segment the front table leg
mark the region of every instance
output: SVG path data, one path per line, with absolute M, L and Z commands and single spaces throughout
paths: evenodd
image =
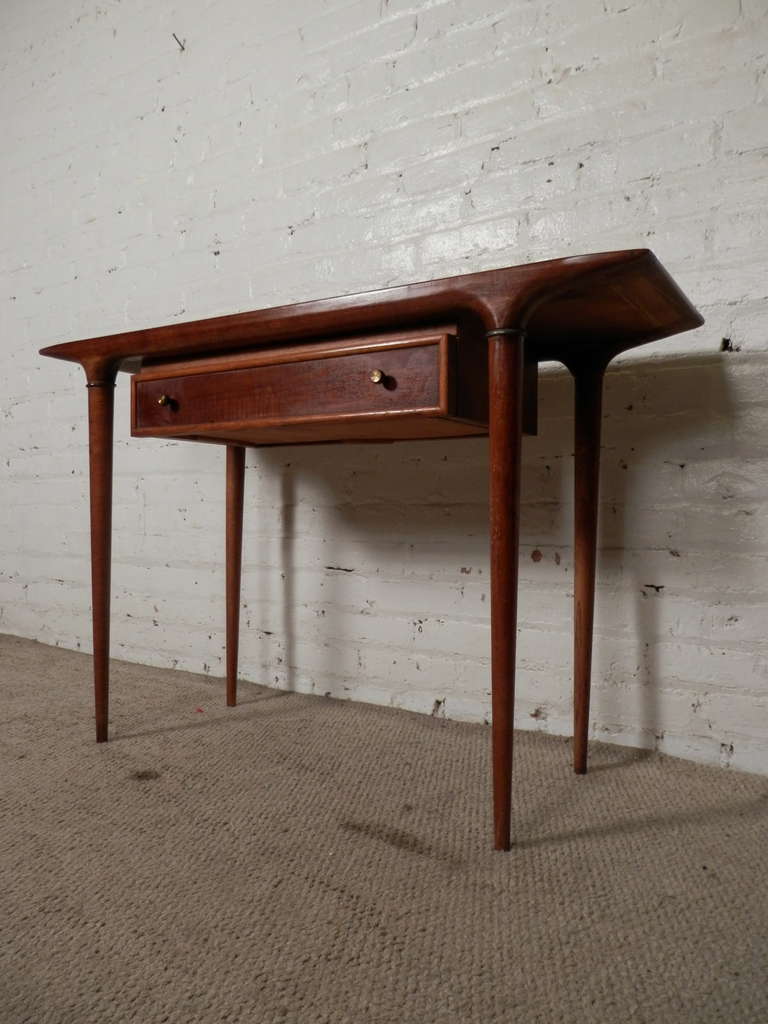
M 111 541 L 113 439 L 114 374 L 88 382 L 90 493 L 91 565 L 95 713 L 97 742 L 106 742 L 108 738 L 109 651 L 110 619 Z
M 520 331 L 489 332 L 490 534 L 491 588 L 491 650 L 493 795 L 495 849 L 508 850 L 510 846 L 515 664 L 516 645 L 521 443 L 523 398 L 524 338 Z
M 226 690 L 226 706 L 235 706 L 237 701 L 237 675 L 238 661 L 242 549 L 245 450 L 242 446 L 228 445 L 226 457 L 226 669 L 227 673 Z

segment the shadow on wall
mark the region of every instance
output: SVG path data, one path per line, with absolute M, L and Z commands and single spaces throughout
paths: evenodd
M 655 746 L 664 736 L 659 694 L 669 670 L 661 660 L 659 642 L 665 635 L 661 620 L 661 605 L 670 582 L 674 585 L 680 574 L 671 563 L 716 544 L 719 518 L 731 517 L 733 509 L 722 503 L 720 459 L 736 457 L 735 414 L 726 367 L 727 356 L 716 354 L 711 356 L 679 357 L 621 364 L 607 374 L 602 456 L 599 574 L 620 579 L 622 592 L 632 595 L 634 622 L 626 622 L 636 640 L 636 669 L 632 679 L 617 679 L 618 686 L 607 689 L 592 711 L 600 710 L 604 734 L 621 730 L 620 723 L 629 717 L 619 704 L 627 698 L 626 683 L 638 684 L 639 704 L 632 715 L 644 746 Z M 655 576 L 660 560 L 667 561 L 660 580 Z
M 610 686 L 593 699 L 593 721 L 599 711 L 604 735 L 621 731 L 621 722 L 637 727 L 651 746 L 662 735 L 658 693 L 665 674 L 657 643 L 662 636 L 659 610 L 666 586 L 655 578 L 649 551 L 664 555 L 671 563 L 694 550 L 707 551 L 733 506 L 722 500 L 729 479 L 720 462 L 737 456 L 734 413 L 726 370 L 727 353 L 623 361 L 609 368 L 606 378 L 603 421 L 598 591 L 609 586 L 627 613 L 627 595 L 633 595 L 632 620 L 623 623 L 638 652 L 633 670 L 624 659 L 608 669 Z M 322 599 L 328 610 L 345 601 L 345 577 L 356 569 L 334 563 L 334 537 L 365 550 L 367 564 L 388 568 L 396 559 L 406 570 L 426 558 L 425 573 L 434 568 L 444 581 L 455 566 L 487 566 L 487 440 L 458 440 L 348 446 L 336 445 L 264 449 L 247 457 L 263 476 L 281 479 L 282 531 L 280 543 L 283 635 L 280 686 L 295 689 L 297 667 L 295 586 L 297 529 L 313 532 L 297 499 L 308 491 L 330 510 L 322 526 L 323 560 L 328 573 Z M 572 549 L 573 455 L 572 381 L 566 370 L 550 365 L 541 374 L 539 435 L 523 441 L 521 590 L 540 581 L 548 553 L 557 552 L 559 592 L 572 596 L 571 558 L 559 559 L 559 551 Z M 520 626 L 562 632 L 563 622 L 530 622 L 523 609 Z M 638 686 L 641 704 L 627 715 L 628 686 Z M 327 670 L 333 675 L 334 651 L 329 649 Z M 598 602 L 597 633 L 605 632 Z M 570 677 L 570 663 L 563 666 L 563 678 Z

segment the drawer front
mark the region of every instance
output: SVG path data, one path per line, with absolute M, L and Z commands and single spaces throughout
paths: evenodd
M 140 373 L 134 380 L 134 433 L 168 434 L 198 432 L 224 424 L 247 426 L 254 423 L 276 425 L 306 420 L 348 418 L 414 412 L 448 413 L 448 337 L 430 343 L 388 348 L 374 351 L 217 371 L 142 379 Z

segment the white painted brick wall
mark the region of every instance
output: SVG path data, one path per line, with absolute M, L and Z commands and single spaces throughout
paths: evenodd
M 0 7 L 1 194 L 0 269 L 1 419 L 0 630 L 89 649 L 85 395 L 80 370 L 38 358 L 37 348 L 53 342 L 586 251 L 650 245 L 708 318 L 705 328 L 626 356 L 608 375 L 592 735 L 768 773 L 768 216 L 766 212 L 768 23 L 764 0 L 294 0 L 153 2 L 6 0 Z M 475 720 L 488 716 L 487 443 L 470 440 L 248 453 L 242 668 L 246 679 Z M 129 439 L 126 380 L 117 394 L 113 647 L 115 655 L 141 662 L 223 673 L 223 449 Z M 526 440 L 518 720 L 522 727 L 570 732 L 571 527 L 572 493 L 570 382 L 554 366 L 542 386 L 541 436 Z

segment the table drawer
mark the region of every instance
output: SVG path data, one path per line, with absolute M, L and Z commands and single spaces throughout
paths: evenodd
M 134 378 L 133 433 L 138 435 L 169 436 L 204 432 L 223 427 L 274 426 L 303 422 L 421 413 L 437 415 L 450 415 L 451 365 L 451 337 L 444 335 L 409 343 L 349 353 L 340 351 L 282 362 L 279 350 L 272 353 L 275 362 L 213 371 L 176 371 L 175 375 L 159 376 L 157 370 Z

